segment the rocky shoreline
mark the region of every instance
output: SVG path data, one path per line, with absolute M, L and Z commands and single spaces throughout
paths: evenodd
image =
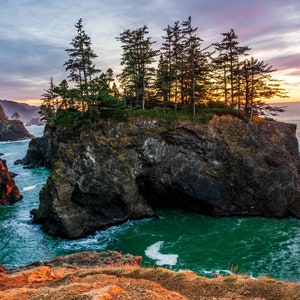
M 136 120 L 124 123 L 109 121 L 101 121 L 92 130 L 79 132 L 67 127 L 46 127 L 43 139 L 32 139 L 27 155 L 22 161 L 29 166 L 46 165 L 52 170 L 47 183 L 40 193 L 40 205 L 34 217 L 35 222 L 42 224 L 42 229 L 50 234 L 70 238 L 77 238 L 128 220 L 155 216 L 155 208 L 162 207 L 179 208 L 216 217 L 233 216 L 295 217 L 300 218 L 300 162 L 298 144 L 295 134 L 297 125 L 262 120 L 251 123 L 247 123 L 235 118 L 224 116 L 215 118 L 205 125 L 199 125 L 189 122 L 169 122 L 165 120 Z
M 141 258 L 113 251 L 101 252 L 83 252 L 59 257 L 51 261 L 42 263 L 35 263 L 18 269 L 8 270 L 0 266 L 0 299 L 12 300 L 17 299 L 27 300 L 42 299 L 52 300 L 61 299 L 91 299 L 145 299 L 149 300 L 166 299 L 193 299 L 197 300 L 206 299 L 218 299 L 222 300 L 237 299 L 245 300 L 256 299 L 267 299 L 296 300 L 300 299 L 300 285 L 296 283 L 280 282 L 271 278 L 263 277 L 256 280 L 247 276 L 233 274 L 228 276 L 209 279 L 188 271 L 176 272 L 161 268 L 140 268 Z

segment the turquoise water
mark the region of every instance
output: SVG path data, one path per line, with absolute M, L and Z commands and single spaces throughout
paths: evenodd
M 231 218 L 215 219 L 177 210 L 172 211 L 158 210 L 158 218 L 127 222 L 123 225 L 112 227 L 105 231 L 98 232 L 94 235 L 84 239 L 70 241 L 58 238 L 52 238 L 41 231 L 38 225 L 30 224 L 30 209 L 38 207 L 38 194 L 48 175 L 48 171 L 44 168 L 36 169 L 24 169 L 20 166 L 12 165 L 15 160 L 24 156 L 28 145 L 28 141 L 0 143 L 0 152 L 4 153 L 10 171 L 20 174 L 15 179 L 18 186 L 24 198 L 12 206 L 0 207 L 0 263 L 9 268 L 13 268 L 36 261 L 43 261 L 51 259 L 56 256 L 86 250 L 92 251 L 115 250 L 143 256 L 143 265 L 148 266 L 161 265 L 176 270 L 190 269 L 202 275 L 211 276 L 221 273 L 233 271 L 258 277 L 264 275 L 283 280 L 296 281 L 300 282 L 300 220 L 291 218 L 283 220 L 256 218 Z M 28 127 L 37 136 L 42 134 L 42 127 Z M 300 118 L 298 114 L 296 121 L 300 123 Z

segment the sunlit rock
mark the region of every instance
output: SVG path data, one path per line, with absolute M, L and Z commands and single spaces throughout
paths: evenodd
M 10 173 L 7 168 L 5 160 L 0 159 L 0 205 L 11 204 L 21 199 L 22 199 L 22 197 L 19 192 L 18 188 L 15 183 L 15 182 L 12 178 Z

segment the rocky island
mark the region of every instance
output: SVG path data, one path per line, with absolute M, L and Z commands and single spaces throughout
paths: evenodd
M 1 105 L 4 111 L 7 116 L 14 116 L 16 113 L 19 117 L 19 120 L 21 120 L 25 126 L 36 125 L 44 125 L 42 121 L 40 120 L 40 116 L 39 112 L 40 110 L 39 106 L 34 106 L 10 100 L 0 100 L 0 107 Z
M 281 218 L 291 216 L 300 218 L 300 162 L 298 144 L 295 134 L 296 125 L 263 120 L 248 123 L 231 116 L 215 116 L 208 124 L 198 125 L 189 121 L 170 122 L 163 119 L 151 120 L 136 119 L 130 122 L 100 121 L 92 130 L 79 132 L 65 126 L 46 127 L 43 139 L 32 139 L 28 153 L 23 162 L 28 165 L 37 156 L 38 160 L 51 167 L 52 172 L 40 194 L 40 204 L 33 221 L 42 224 L 42 229 L 52 235 L 57 235 L 69 238 L 79 238 L 100 229 L 129 220 L 155 216 L 155 208 L 160 207 L 179 208 L 215 217 L 234 216 L 260 216 Z M 40 149 L 43 149 L 44 157 L 42 161 Z
M 23 121 L 17 120 L 9 120 L 7 116 L 5 114 L 0 104 L 0 142 L 3 141 L 13 141 L 29 139 L 33 138 L 34 136 L 29 133 L 22 122 Z

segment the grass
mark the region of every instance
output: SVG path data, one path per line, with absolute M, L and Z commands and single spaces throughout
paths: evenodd
M 147 119 L 165 119 L 172 122 L 180 120 L 181 121 L 191 121 L 198 124 L 205 124 L 209 122 L 216 113 L 221 113 L 223 109 L 205 109 L 199 110 L 195 116 L 192 115 L 192 113 L 185 109 L 180 109 L 176 111 L 174 109 L 154 108 L 153 109 L 139 110 L 141 109 L 134 110 L 130 110 L 129 115 L 129 120 L 137 117 Z
M 277 280 L 273 278 L 265 276 L 261 276 L 260 278 L 259 276 L 259 280 L 266 282 L 273 283 L 277 282 Z
M 136 108 L 130 108 L 128 107 L 123 111 L 113 107 L 105 114 L 101 113 L 94 115 L 89 111 L 84 112 L 71 108 L 64 110 L 59 110 L 57 113 L 56 120 L 57 124 L 65 126 L 70 126 L 80 133 L 81 132 L 92 129 L 99 121 L 104 119 L 118 122 L 120 121 L 125 122 L 129 122 L 137 118 L 144 120 L 164 119 L 170 123 L 177 121 L 190 121 L 197 124 L 206 124 L 216 115 L 232 115 L 243 120 L 247 120 L 244 112 L 236 109 L 232 109 L 221 102 L 210 102 L 206 104 L 200 104 L 196 106 L 195 115 L 193 115 L 192 106 L 185 104 L 178 104 L 176 111 L 173 106 L 165 107 L 158 106 L 144 109 Z
M 224 276 L 223 279 L 223 281 L 228 283 L 229 282 L 235 282 L 237 280 L 237 276 L 233 275 L 227 275 L 229 276 Z

